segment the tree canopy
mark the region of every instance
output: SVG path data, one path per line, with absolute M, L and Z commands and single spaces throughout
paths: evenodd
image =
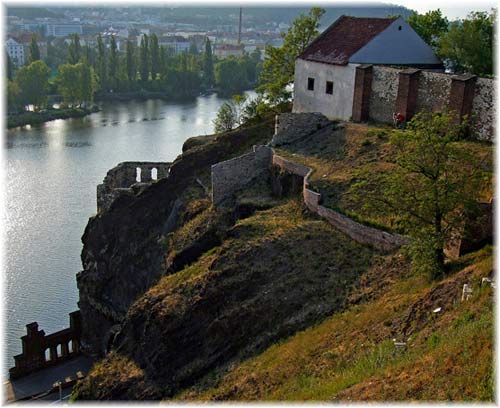
M 295 61 L 298 56 L 318 35 L 319 21 L 325 10 L 314 6 L 307 15 L 302 15 L 294 21 L 285 36 L 283 46 L 279 48 L 271 46 L 267 46 L 265 50 L 265 57 L 261 73 L 259 79 L 259 84 L 258 91 L 266 94 L 272 100 L 278 101 L 289 97 L 291 93 L 286 91 L 286 86 L 293 82 L 294 76 Z
M 411 26 L 427 44 L 431 45 L 434 49 L 437 45 L 437 42 L 440 37 L 447 32 L 449 23 L 446 17 L 443 17 L 440 9 L 431 10 L 424 14 L 419 14 L 415 11 L 406 19 Z
M 43 61 L 39 60 L 21 68 L 17 71 L 15 79 L 19 87 L 20 93 L 20 97 L 24 105 L 32 104 L 34 106 L 34 110 L 37 111 L 45 105 L 47 98 L 47 91 L 48 81 L 50 74 L 50 69 Z

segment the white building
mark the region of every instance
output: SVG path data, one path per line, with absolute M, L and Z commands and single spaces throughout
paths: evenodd
M 365 64 L 388 65 L 422 68 L 442 69 L 442 63 L 432 50 L 402 18 L 361 18 L 341 16 L 302 52 L 296 60 L 295 67 L 293 112 L 320 112 L 333 119 L 349 120 L 352 116 L 356 67 Z
M 171 49 L 175 54 L 183 53 L 184 52 L 188 52 L 191 44 L 189 40 L 181 36 L 173 35 L 170 36 L 160 37 L 158 41 L 159 46 L 163 46 L 167 49 Z
M 24 65 L 25 61 L 25 57 L 24 46 L 13 39 L 9 38 L 5 43 L 6 51 L 9 56 L 16 67 L 20 67 Z
M 46 36 L 64 37 L 75 33 L 79 35 L 83 34 L 83 29 L 81 24 L 46 24 Z

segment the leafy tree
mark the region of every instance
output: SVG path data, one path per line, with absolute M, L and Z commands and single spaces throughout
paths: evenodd
M 247 97 L 243 95 L 234 95 L 230 102 L 225 102 L 221 107 L 218 112 L 216 117 L 213 121 L 214 125 L 214 130 L 216 133 L 220 133 L 229 131 L 242 124 L 244 117 L 243 115 L 245 107 L 245 103 L 247 102 Z
M 449 67 L 456 72 L 469 72 L 478 75 L 493 75 L 493 46 L 494 24 L 496 17 L 496 12 L 489 13 L 485 12 L 474 12 L 469 14 L 467 19 L 452 24 L 448 32 L 439 40 L 439 54 L 446 62 Z
M 64 101 L 70 105 L 76 105 L 80 106 L 85 103 L 88 103 L 92 101 L 95 88 L 95 82 L 92 68 L 86 63 L 81 62 L 77 64 L 64 64 L 59 67 L 57 78 L 58 91 L 63 95 Z
M 36 42 L 36 37 L 34 34 L 31 39 L 31 41 L 29 49 L 28 63 L 30 64 L 35 61 L 40 60 L 40 52 L 37 41 Z
M 249 84 L 246 67 L 244 61 L 231 57 L 219 61 L 215 66 L 215 78 L 216 84 L 220 91 L 224 95 L 228 95 L 236 93 L 248 88 Z
M 193 55 L 196 56 L 198 56 L 199 52 L 195 42 L 194 41 L 190 43 L 189 51 L 188 52 Z
M 439 39 L 448 31 L 449 22 L 446 17 L 443 17 L 440 9 L 429 11 L 424 14 L 419 14 L 415 11 L 406 19 L 411 26 L 425 42 L 435 48 Z
M 118 76 L 118 55 L 116 42 L 114 36 L 111 36 L 110 45 L 110 49 L 108 63 L 108 77 L 110 85 L 113 89 L 116 89 L 118 85 L 117 74 Z
M 24 104 L 33 104 L 35 112 L 37 111 L 46 104 L 47 94 L 48 80 L 50 76 L 50 69 L 43 61 L 39 60 L 27 66 L 23 67 L 17 71 L 15 79 L 19 87 L 21 98 Z
M 389 172 L 378 176 L 360 175 L 360 180 L 350 190 L 357 198 L 363 200 L 366 208 L 371 214 L 377 213 L 385 214 L 388 210 L 399 217 L 400 227 L 413 238 L 410 251 L 415 269 L 428 273 L 431 278 L 440 278 L 444 273 L 445 254 L 444 249 L 451 233 L 462 225 L 464 211 L 474 211 L 484 175 L 479 167 L 478 160 L 460 140 L 463 129 L 457 122 L 454 115 L 436 112 L 432 113 L 424 112 L 416 115 L 408 124 L 406 131 L 395 131 L 391 137 L 391 144 L 395 150 L 395 165 Z
M 139 57 L 139 71 L 141 80 L 145 85 L 149 79 L 150 65 L 149 51 L 148 42 L 148 37 L 144 34 L 141 39 Z
M 20 90 L 18 84 L 14 81 L 8 79 L 7 88 L 7 114 L 17 114 L 23 111 L 23 105 L 21 97 Z
M 152 35 L 149 42 L 150 44 L 151 66 L 151 74 L 152 80 L 156 80 L 157 76 L 160 71 L 160 53 L 158 41 L 156 34 L 152 34 Z
M 126 65 L 127 77 L 130 83 L 135 82 L 137 74 L 136 62 L 134 49 L 133 44 L 130 40 L 127 40 L 126 47 Z
M 265 50 L 265 58 L 259 80 L 258 92 L 265 93 L 271 100 L 276 101 L 290 98 L 290 92 L 286 91 L 286 86 L 293 82 L 294 76 L 295 60 L 318 35 L 319 21 L 324 12 L 324 8 L 312 7 L 308 15 L 302 15 L 293 22 L 285 37 L 283 46 L 279 48 L 271 46 L 267 46 Z
M 101 91 L 107 91 L 107 73 L 106 58 L 105 47 L 100 34 L 97 38 L 97 47 L 98 51 L 97 56 L 97 67 L 99 83 L 99 87 Z
M 206 37 L 205 46 L 205 50 L 203 58 L 203 78 L 205 87 L 209 88 L 213 87 L 215 81 L 214 74 L 214 66 L 213 62 L 212 49 L 210 41 L 208 37 Z
M 15 70 L 15 66 L 12 60 L 8 54 L 9 53 L 6 53 L 7 71 L 7 79 L 10 81 L 12 81 L 14 77 Z
M 82 55 L 82 51 L 78 34 L 75 33 L 71 35 L 71 41 L 68 48 L 69 54 L 68 58 L 68 62 L 71 64 L 77 64 L 80 59 Z

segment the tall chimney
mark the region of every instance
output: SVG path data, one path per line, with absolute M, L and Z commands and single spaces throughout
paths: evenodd
M 240 7 L 239 16 L 239 21 L 238 38 L 238 45 L 240 45 L 241 39 L 242 21 L 242 7 Z

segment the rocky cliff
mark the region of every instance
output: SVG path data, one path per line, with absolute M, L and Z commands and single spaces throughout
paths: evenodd
M 160 180 L 134 195 L 124 195 L 115 200 L 109 209 L 98 214 L 90 219 L 82 237 L 83 247 L 81 257 L 84 270 L 77 275 L 77 283 L 79 291 L 79 306 L 82 314 L 83 332 L 82 343 L 89 352 L 101 355 L 105 353 L 133 301 L 145 292 L 166 273 L 165 260 L 165 236 L 174 231 L 191 217 L 191 203 L 207 195 L 202 179 L 208 184 L 210 168 L 212 164 L 239 154 L 250 149 L 252 145 L 269 141 L 272 135 L 272 122 L 266 122 L 253 127 L 210 138 L 201 146 L 194 146 L 186 151 L 171 164 L 169 177 Z

